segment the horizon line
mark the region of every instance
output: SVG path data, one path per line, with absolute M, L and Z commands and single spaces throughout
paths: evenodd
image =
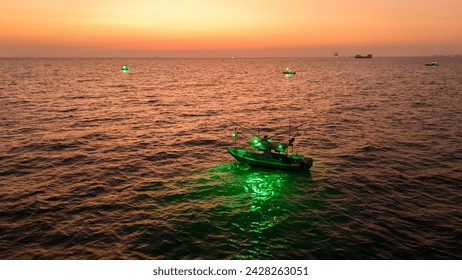
M 356 55 L 342 56 L 279 56 L 234 56 L 169 56 L 35 56 L 0 56 L 0 59 L 15 58 L 106 58 L 111 59 L 116 58 L 127 59 L 125 58 L 144 59 L 270 59 L 293 58 L 331 58 L 335 59 L 342 58 L 354 58 Z M 445 57 L 449 58 L 454 57 L 462 57 L 462 54 L 451 54 L 447 55 L 439 54 L 435 54 L 433 55 L 373 55 L 372 59 L 373 58 L 394 58 L 417 57 Z

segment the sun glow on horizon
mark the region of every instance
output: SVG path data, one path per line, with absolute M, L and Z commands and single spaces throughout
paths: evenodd
M 207 0 L 197 1 L 175 0 L 162 2 L 144 0 L 122 1 L 97 0 L 65 1 L 50 0 L 38 2 L 30 0 L 15 2 L 1 0 L 4 14 L 0 19 L 0 39 L 5 45 L 0 47 L 0 55 L 10 46 L 22 46 L 26 49 L 35 45 L 54 46 L 64 49 L 68 46 L 102 49 L 141 50 L 166 50 L 254 48 L 289 48 L 335 46 L 393 44 L 420 44 L 440 42 L 458 46 L 462 46 L 462 2 L 455 0 L 443 0 L 439 2 L 407 0 L 399 4 L 395 4 L 382 0 L 371 3 L 358 0 L 348 1 L 331 0 L 322 2 L 295 0 L 287 2 L 258 0 L 254 1 L 215 1 Z M 443 12 L 435 13 L 438 9 Z

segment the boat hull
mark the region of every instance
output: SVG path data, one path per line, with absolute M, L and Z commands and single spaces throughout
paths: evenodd
M 357 55 L 356 54 L 355 58 L 363 59 L 361 58 L 372 58 L 372 54 L 368 54 L 367 56 Z
M 240 149 L 236 149 L 228 148 L 228 151 L 237 161 L 245 163 L 251 166 L 258 167 L 269 168 L 281 170 L 298 171 L 308 171 L 312 164 L 312 158 L 304 158 L 298 155 L 288 156 L 281 154 L 272 153 L 270 158 L 264 157 L 264 155 L 259 153 L 252 152 Z

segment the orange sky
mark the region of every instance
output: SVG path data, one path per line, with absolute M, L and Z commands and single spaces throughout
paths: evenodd
M 325 0 L 321 1 L 297 0 L 161 0 L 42 0 L 0 0 L 0 56 L 205 56 L 226 56 L 235 54 L 241 56 L 278 56 L 332 56 L 333 51 L 338 51 L 342 55 L 353 55 L 357 53 L 373 53 L 377 55 L 425 55 L 462 53 L 462 0 L 376 0 L 372 1 L 356 0 Z

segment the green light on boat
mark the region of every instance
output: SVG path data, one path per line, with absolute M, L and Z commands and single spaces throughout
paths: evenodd
M 128 66 L 126 65 L 124 65 L 120 68 L 123 70 L 121 71 L 125 73 L 128 72 L 130 70 Z
M 278 152 L 284 152 L 285 150 L 285 148 L 283 144 L 280 144 L 274 149 Z
M 261 146 L 262 144 L 260 140 L 261 139 L 255 138 L 250 142 L 250 144 L 253 148 L 257 148 Z
M 232 135 L 231 133 L 231 137 L 236 138 L 237 137 L 237 133 L 233 133 Z

